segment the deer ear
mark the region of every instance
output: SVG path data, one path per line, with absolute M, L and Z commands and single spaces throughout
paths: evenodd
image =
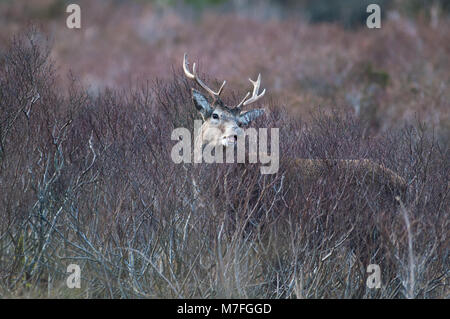
M 213 110 L 210 104 L 207 99 L 203 94 L 198 91 L 194 89 L 192 89 L 192 99 L 196 108 L 200 113 L 204 119 L 208 118 L 211 114 Z
M 264 109 L 253 109 L 255 110 L 251 110 L 244 112 L 242 112 L 239 116 L 239 122 L 240 122 L 245 125 L 248 125 L 249 123 L 263 114 L 264 114 Z

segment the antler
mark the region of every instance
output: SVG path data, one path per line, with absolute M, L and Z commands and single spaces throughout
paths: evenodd
M 250 94 L 250 92 L 247 92 L 246 96 L 244 98 L 236 107 L 236 108 L 240 108 L 241 106 L 245 106 L 252 103 L 257 101 L 259 99 L 264 96 L 265 92 L 265 88 L 258 96 L 258 92 L 260 87 L 261 77 L 261 75 L 259 74 L 257 79 L 258 80 L 254 81 L 249 78 L 250 81 L 253 85 L 254 86 L 252 95 L 247 101 L 247 99 Z
M 183 65 L 184 72 L 187 77 L 191 79 L 193 79 L 204 89 L 211 95 L 215 98 L 219 97 L 226 83 L 226 81 L 223 82 L 223 83 L 217 92 L 215 92 L 211 89 L 197 77 L 196 70 L 196 65 L 194 62 L 192 68 L 192 74 L 189 70 L 189 64 L 187 60 L 187 55 L 185 52 L 184 56 Z

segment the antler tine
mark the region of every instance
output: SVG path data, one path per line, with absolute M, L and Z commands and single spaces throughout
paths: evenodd
M 185 74 L 188 78 L 195 79 L 195 75 L 191 73 L 190 74 L 189 67 L 189 62 L 187 60 L 187 55 L 185 52 L 183 60 L 183 69 Z M 195 70 L 195 68 L 196 64 L 194 62 L 193 66 L 193 70 Z
M 261 75 L 259 74 L 257 79 L 258 80 L 254 81 L 249 78 L 250 82 L 254 85 L 252 97 L 245 101 L 243 104 L 245 106 L 252 103 L 257 101 L 259 99 L 264 96 L 266 90 L 264 89 L 258 96 L 258 92 L 260 87 Z
M 251 78 L 249 78 L 250 81 L 253 85 L 254 86 L 253 91 L 251 98 L 247 99 L 250 94 L 250 92 L 247 92 L 246 97 L 245 95 L 244 99 L 235 107 L 239 109 L 240 108 L 256 101 L 262 97 L 263 97 L 265 93 L 265 89 L 263 90 L 261 94 L 258 95 L 258 93 L 260 86 L 261 79 L 261 75 L 259 73 L 257 80 L 255 81 L 251 80 Z
M 237 109 L 239 108 L 243 105 L 245 101 L 248 97 L 250 94 L 250 92 L 247 92 L 247 93 L 240 103 L 234 108 L 238 108 Z
M 194 63 L 193 62 L 192 73 L 189 70 L 189 64 L 187 60 L 187 55 L 185 52 L 183 62 L 183 67 L 185 74 L 188 78 L 193 79 L 204 89 L 211 95 L 216 98 L 220 96 L 226 83 L 226 81 L 223 82 L 221 86 L 217 92 L 215 92 L 199 79 L 196 73 L 196 64 Z

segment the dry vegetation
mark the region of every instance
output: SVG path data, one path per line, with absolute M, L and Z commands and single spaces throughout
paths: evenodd
M 125 298 L 218 298 L 449 298 L 449 91 L 449 22 L 443 18 L 436 27 L 425 21 L 412 21 L 400 16 L 388 19 L 381 30 L 348 30 L 336 24 L 311 24 L 293 19 L 261 19 L 232 13 L 221 15 L 213 12 L 187 17 L 167 8 L 158 13 L 154 5 L 121 6 L 103 2 L 87 5 L 81 31 L 71 31 L 61 27 L 65 16 L 48 17 L 39 30 L 32 28 L 11 38 L 11 33 L 23 28 L 26 11 L 22 1 L 0 5 L 1 14 L 9 13 L 0 36 L 6 40 L 0 48 L 0 297 Z M 247 77 L 262 72 L 264 85 L 271 93 L 264 103 L 268 114 L 253 125 L 280 128 L 280 171 L 273 175 L 261 175 L 258 165 L 175 165 L 170 159 L 172 128 L 183 126 L 191 128 L 196 117 L 190 98 L 190 84 L 182 78 L 181 60 L 183 51 L 200 58 L 200 71 L 229 80 L 224 100 L 235 103 L 248 85 Z M 370 159 L 398 173 L 409 185 L 399 201 L 378 184 L 355 183 L 354 171 L 324 165 L 315 180 L 302 180 L 292 164 L 292 158 Z M 379 264 L 382 272 L 382 289 L 368 289 L 366 268 L 369 263 Z M 82 289 L 67 289 L 67 265 L 74 263 L 81 265 Z M 192 188 L 192 179 L 200 181 L 197 192 Z M 69 67 L 76 76 L 66 76 Z M 51 46 L 44 35 L 51 34 Z

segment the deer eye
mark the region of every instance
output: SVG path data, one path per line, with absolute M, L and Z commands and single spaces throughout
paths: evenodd
M 213 120 L 214 119 L 218 119 L 219 118 L 218 114 L 214 113 L 212 115 Z

